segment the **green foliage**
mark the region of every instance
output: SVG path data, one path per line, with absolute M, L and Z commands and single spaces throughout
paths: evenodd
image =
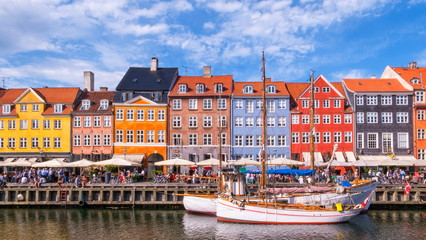
M 118 173 L 118 167 L 116 166 L 106 166 L 106 170 L 112 173 Z

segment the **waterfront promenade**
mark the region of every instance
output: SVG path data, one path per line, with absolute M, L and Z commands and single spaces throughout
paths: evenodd
M 49 183 L 43 184 L 39 189 L 29 184 L 10 183 L 5 187 L 0 189 L 0 206 L 23 206 L 64 207 L 68 206 L 83 207 L 130 207 L 153 208 L 182 208 L 182 197 L 177 194 L 191 193 L 195 194 L 216 193 L 217 187 L 215 183 L 167 183 L 138 182 L 134 183 L 97 183 L 89 184 L 83 188 L 74 186 L 76 184 L 66 184 L 60 187 L 53 183 Z M 409 209 L 412 208 L 426 208 L 426 184 L 411 184 L 412 188 L 409 194 L 404 194 L 405 184 L 379 184 L 371 207 L 372 209 L 401 208 Z M 302 185 L 295 183 L 277 183 L 276 187 L 299 187 Z M 249 184 L 249 188 L 256 189 L 256 184 Z M 317 184 L 323 186 L 325 184 Z

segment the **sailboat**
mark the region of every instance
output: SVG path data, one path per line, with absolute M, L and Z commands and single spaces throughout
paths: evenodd
M 257 197 L 235 197 L 232 193 L 232 189 L 225 189 L 220 194 L 217 201 L 217 220 L 225 222 L 249 223 L 266 224 L 325 224 L 346 222 L 361 212 L 371 200 L 373 193 L 372 191 L 361 204 L 353 205 L 344 205 L 340 203 L 333 204 L 333 206 L 317 205 L 307 205 L 299 203 L 289 203 L 285 201 L 279 201 L 274 194 L 268 194 L 266 188 L 266 173 L 265 154 L 266 150 L 265 137 L 262 138 L 261 162 L 261 170 L 260 187 Z M 262 127 L 262 136 L 266 136 L 266 108 L 265 61 L 264 54 L 262 51 L 262 71 L 263 91 L 262 118 L 263 122 Z M 310 167 L 314 168 L 313 163 Z

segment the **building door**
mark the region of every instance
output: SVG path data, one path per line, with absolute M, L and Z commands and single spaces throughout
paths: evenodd
M 393 137 L 392 133 L 383 133 L 382 136 L 382 153 L 389 154 L 393 153 Z

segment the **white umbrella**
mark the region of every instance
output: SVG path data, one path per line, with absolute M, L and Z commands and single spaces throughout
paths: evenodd
M 50 167 L 54 168 L 63 167 L 67 167 L 68 165 L 69 164 L 64 162 L 57 160 L 59 159 L 54 159 L 47 161 L 33 164 L 32 167 L 38 168 L 43 167 L 51 168 Z
M 302 162 L 285 158 L 274 158 L 276 159 L 268 160 L 266 163 L 269 165 L 278 165 L 295 166 L 300 166 L 304 165 L 304 162 Z
M 94 163 L 90 166 L 139 166 L 141 165 L 135 162 L 134 162 L 119 158 L 115 158 L 111 159 L 97 162 L 92 162 Z
M 426 160 L 415 160 L 414 163 L 415 166 L 426 166 Z
M 68 166 L 69 167 L 89 167 L 94 165 L 95 163 L 95 162 L 87 160 L 88 159 L 81 159 L 81 160 L 69 163 Z
M 261 163 L 257 161 L 252 160 L 247 158 L 242 158 L 238 160 L 234 162 L 233 161 L 233 165 L 239 166 L 248 165 L 261 165 Z
M 220 162 L 220 160 L 213 158 L 212 158 L 196 163 L 196 165 L 201 166 L 219 166 Z M 227 162 L 223 161 L 222 162 L 222 166 L 224 166 L 228 164 Z
M 176 158 L 174 159 L 166 160 L 153 163 L 157 166 L 186 166 L 195 165 L 195 163 L 191 161 L 190 161 L 184 159 Z

